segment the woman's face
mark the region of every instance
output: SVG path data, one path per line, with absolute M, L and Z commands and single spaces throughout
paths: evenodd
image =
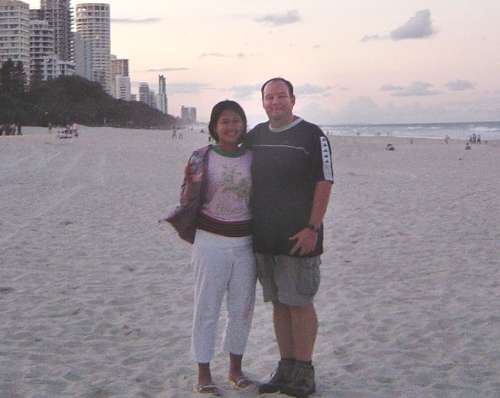
M 239 114 L 233 111 L 228 109 L 223 111 L 217 121 L 216 126 L 216 131 L 220 145 L 227 145 L 234 146 L 240 143 L 244 125 L 243 121 Z

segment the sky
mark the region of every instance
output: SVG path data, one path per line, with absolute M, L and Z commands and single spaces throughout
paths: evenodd
M 111 46 L 113 55 L 130 60 L 132 91 L 136 91 L 140 81 L 148 82 L 156 92 L 159 73 L 166 75 L 170 115 L 179 115 L 181 105 L 197 107 L 199 121 L 207 121 L 213 105 L 222 99 L 234 99 L 243 106 L 251 124 L 267 119 L 261 105 L 260 85 L 269 78 L 282 75 L 294 84 L 296 92 L 295 113 L 314 123 L 323 124 L 390 123 L 420 123 L 500 120 L 500 0 L 247 0 L 108 0 L 111 10 Z M 29 0 L 31 8 L 39 8 L 40 0 Z M 73 7 L 84 1 L 73 1 Z

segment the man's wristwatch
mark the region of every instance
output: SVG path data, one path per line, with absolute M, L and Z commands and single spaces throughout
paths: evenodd
M 320 229 L 320 227 L 316 227 L 316 226 L 312 224 L 308 224 L 306 228 L 307 228 L 317 233 L 319 233 Z

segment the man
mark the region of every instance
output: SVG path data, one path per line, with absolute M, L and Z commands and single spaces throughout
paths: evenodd
M 270 393 L 280 391 L 296 397 L 307 397 L 315 391 L 314 368 L 312 364 L 312 357 L 318 326 L 313 300 L 319 286 L 320 276 L 319 267 L 323 236 L 322 221 L 326 211 L 333 182 L 331 149 L 328 140 L 319 127 L 292 114 L 295 101 L 292 83 L 282 78 L 273 78 L 264 83 L 261 89 L 263 106 L 270 121 L 258 125 L 247 134 L 247 143 L 253 150 L 252 182 L 253 186 L 252 204 L 254 236 L 258 276 L 263 288 L 264 301 L 272 301 L 274 326 L 281 358 L 270 381 L 260 386 L 259 393 Z

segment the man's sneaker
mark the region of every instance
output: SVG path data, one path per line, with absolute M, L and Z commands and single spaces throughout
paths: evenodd
M 291 381 L 284 386 L 281 387 L 280 391 L 288 395 L 300 398 L 305 398 L 316 391 L 314 371 L 314 368 L 311 364 L 299 361 L 296 360 L 293 372 L 291 376 Z
M 260 385 L 258 390 L 259 394 L 262 394 L 280 392 L 281 388 L 291 381 L 291 375 L 294 369 L 295 360 L 291 359 L 283 359 L 279 361 L 277 368 L 272 375 L 270 380 L 265 383 Z

